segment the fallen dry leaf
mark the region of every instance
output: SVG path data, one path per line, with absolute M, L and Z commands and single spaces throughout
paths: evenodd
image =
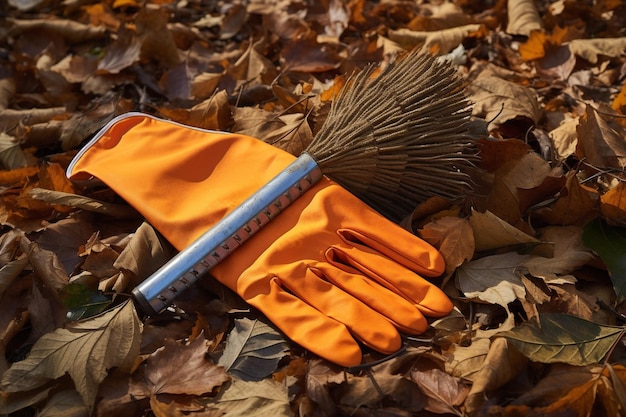
M 148 358 L 145 373 L 151 395 L 170 394 L 200 395 L 210 393 L 216 388 L 230 380 L 224 368 L 215 364 L 206 358 L 210 343 L 202 335 L 186 345 L 182 345 L 176 341 L 166 340 L 164 346 L 153 353 Z
M 542 29 L 543 25 L 535 4 L 532 0 L 519 0 L 514 2 L 507 2 L 508 22 L 506 30 L 507 33 L 515 35 L 523 35 L 528 36 L 533 31 Z
M 5 392 L 21 392 L 39 388 L 49 381 L 69 373 L 85 405 L 91 409 L 94 405 L 99 384 L 107 376 L 107 370 L 115 366 L 128 369 L 139 352 L 140 334 L 141 325 L 131 302 L 126 302 L 121 305 L 97 317 L 81 322 L 74 323 L 66 328 L 58 329 L 41 337 L 34 346 L 25 360 L 14 363 L 3 376 L 0 385 Z

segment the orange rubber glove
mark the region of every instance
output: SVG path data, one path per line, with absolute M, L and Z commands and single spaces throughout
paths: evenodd
M 444 260 L 433 247 L 380 215 L 340 186 L 325 177 L 312 188 L 297 199 L 278 216 L 211 271 L 213 276 L 263 313 L 292 340 L 320 356 L 343 366 L 356 366 L 363 360 L 359 342 L 379 352 L 390 354 L 401 348 L 400 332 L 421 334 L 428 326 L 425 316 L 440 317 L 450 312 L 452 304 L 443 291 L 422 277 L 436 277 L 444 272 Z M 76 157 L 68 169 L 68 176 L 74 180 L 86 180 L 93 176 L 104 182 L 143 214 L 177 249 L 182 250 L 244 200 L 258 190 L 293 160 L 294 156 L 251 137 L 196 129 L 138 114 L 130 114 L 108 125 Z

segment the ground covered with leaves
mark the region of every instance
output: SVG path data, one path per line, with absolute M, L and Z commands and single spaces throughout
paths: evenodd
M 70 416 L 252 416 L 431 416 L 435 415 L 548 416 L 626 415 L 626 308 L 626 6 L 621 0 L 539 1 L 299 0 L 146 0 L 8 0 L 0 4 L 0 210 L 0 412 L 7 415 Z M 472 133 L 480 148 L 481 164 L 474 176 L 477 192 L 456 203 L 435 197 L 419 205 L 403 226 L 435 245 L 447 260 L 447 271 L 439 282 L 457 306 L 451 315 L 433 322 L 425 335 L 407 339 L 407 349 L 391 360 L 349 373 L 291 344 L 266 321 L 208 276 L 160 316 L 140 318 L 127 293 L 175 253 L 131 207 L 106 189 L 82 189 L 65 178 L 64 169 L 81 145 L 114 116 L 130 111 L 141 111 L 198 127 L 247 133 L 297 154 L 309 143 L 326 116 L 331 99 L 350 73 L 370 62 L 381 63 L 417 46 L 446 57 L 457 67 L 473 106 Z M 380 359 L 370 352 L 367 361 Z

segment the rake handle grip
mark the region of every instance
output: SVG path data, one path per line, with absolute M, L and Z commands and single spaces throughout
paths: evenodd
M 228 257 L 236 248 L 240 246 L 285 209 L 293 201 L 299 197 L 322 178 L 322 172 L 313 158 L 308 153 L 304 153 L 284 169 L 258 191 L 243 202 L 231 212 L 139 285 L 132 290 L 132 294 L 140 309 L 149 315 L 161 312 L 182 292 L 188 288 L 210 269 Z

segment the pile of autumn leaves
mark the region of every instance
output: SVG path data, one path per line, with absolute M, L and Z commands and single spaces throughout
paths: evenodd
M 0 79 L 0 151 L 2 196 L 0 214 L 4 233 L 0 238 L 0 327 L 3 353 L 0 408 L 4 415 L 35 407 L 41 415 L 143 415 L 148 408 L 156 415 L 375 415 L 379 412 L 402 416 L 424 413 L 444 415 L 624 415 L 626 408 L 626 371 L 623 347 L 623 300 L 626 295 L 626 134 L 623 38 L 583 39 L 579 27 L 555 26 L 545 29 L 536 21 L 519 26 L 537 28 L 519 40 L 502 32 L 496 20 L 503 12 L 503 3 L 475 17 L 446 2 L 404 24 L 383 20 L 416 12 L 418 6 L 399 1 L 373 6 L 364 1 L 332 2 L 306 16 L 291 9 L 305 7 L 297 1 L 268 5 L 260 1 L 225 9 L 187 26 L 167 21 L 165 13 L 139 12 L 138 26 L 119 25 L 125 14 L 133 15 L 133 1 L 103 2 L 80 9 L 92 24 L 62 18 L 12 21 L 5 38 L 13 48 L 13 76 Z M 447 261 L 442 286 L 458 306 L 450 316 L 432 322 L 432 328 L 396 358 L 353 374 L 299 351 L 260 317 L 250 315 L 241 301 L 210 280 L 177 302 L 178 309 L 148 320 L 141 319 L 123 294 L 173 255 L 170 246 L 107 189 L 83 190 L 66 180 L 63 171 L 79 144 L 113 116 L 144 105 L 162 116 L 201 127 L 234 130 L 269 139 L 296 154 L 311 137 L 342 77 L 325 82 L 308 75 L 350 69 L 358 59 L 382 59 L 383 54 L 412 47 L 415 41 L 469 62 L 460 67 L 468 81 L 467 93 L 473 104 L 481 167 L 473 174 L 477 193 L 459 205 L 435 197 L 421 205 L 403 225 L 437 247 Z M 325 33 L 286 47 L 279 60 L 296 74 L 286 77 L 264 56 L 305 26 Z M 273 37 L 243 47 L 234 40 L 248 18 L 262 16 Z M 585 9 L 565 0 L 550 8 L 552 22 L 563 22 Z M 518 22 L 532 2 L 519 1 L 517 10 L 507 10 L 511 21 Z M 50 45 L 37 45 L 40 29 L 52 34 Z M 152 101 L 147 91 L 159 90 L 170 102 Z M 355 45 L 350 57 L 336 42 L 346 30 L 341 41 Z M 351 24 L 371 36 L 356 39 Z M 367 24 L 373 21 L 388 24 L 387 32 Z M 208 46 L 211 41 L 223 48 L 219 54 Z M 498 59 L 482 59 L 485 48 Z M 100 39 L 112 36 L 104 52 Z M 145 72 L 168 67 L 151 78 Z M 187 60 L 176 60 L 184 45 Z M 191 16 L 198 12 L 191 3 L 186 11 Z M 123 95 L 111 92 L 124 85 Z

